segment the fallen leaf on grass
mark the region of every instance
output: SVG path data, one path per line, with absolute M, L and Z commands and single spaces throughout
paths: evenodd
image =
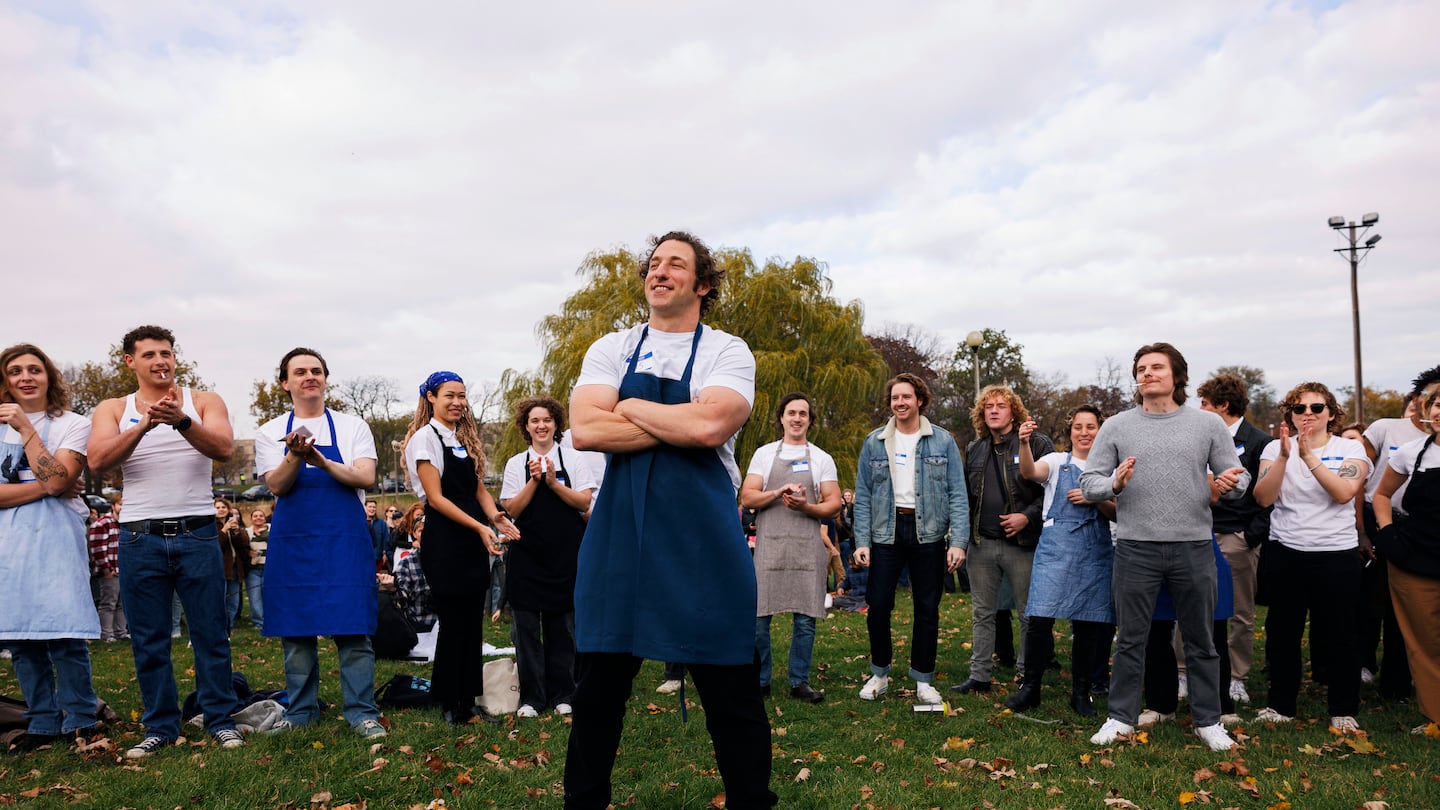
M 1372 800 L 1366 802 L 1361 805 L 1362 810 L 1387 810 L 1390 806 L 1388 802 L 1377 800 Z
M 802 767 L 797 773 L 793 781 L 798 783 L 808 781 L 811 775 L 810 768 Z
M 726 795 L 723 791 L 714 796 L 710 801 L 709 806 L 716 809 L 725 808 L 726 804 Z
M 772 734 L 783 737 L 788 735 L 788 727 L 780 727 L 776 728 L 772 728 Z
M 874 794 L 874 790 L 867 785 L 861 785 L 859 790 L 862 800 L 868 801 Z
M 37 787 L 32 789 L 20 792 L 20 796 L 31 799 L 37 798 L 43 793 L 43 788 Z
M 328 804 L 333 798 L 332 794 L 328 791 L 322 791 L 312 795 L 310 802 L 311 805 L 321 805 Z
M 1432 722 L 1425 726 L 1423 733 L 1425 737 L 1432 739 L 1440 739 L 1440 724 Z
M 361 773 L 366 774 L 376 773 L 385 768 L 389 764 L 387 759 L 383 758 L 376 758 L 372 763 L 372 768 Z
M 1207 768 L 1202 768 L 1194 771 L 1193 780 L 1195 784 L 1200 784 L 1214 778 L 1216 774 Z
M 1293 804 L 1283 799 L 1280 801 L 1266 806 L 1266 810 L 1291 810 Z
M 894 747 L 901 749 L 905 748 L 905 740 L 898 738 L 892 740 L 890 744 Z
M 946 739 L 944 746 L 947 750 L 967 750 L 975 744 L 975 738 L 967 738 L 963 739 L 956 736 L 951 736 Z
M 472 769 L 467 769 L 455 776 L 455 783 L 458 785 L 470 785 L 474 783 L 473 777 L 471 775 Z
M 1188 805 L 1194 802 L 1196 797 L 1196 793 L 1189 791 L 1182 791 L 1177 798 L 1178 803 L 1183 806 Z
M 1258 799 L 1260 796 L 1258 785 L 1254 777 L 1247 776 L 1237 782 L 1238 786 L 1253 797 Z
M 1139 806 L 1127 799 L 1118 797 L 1108 797 L 1103 800 L 1106 807 L 1121 808 L 1124 810 L 1143 810 Z
M 1367 739 L 1369 738 L 1362 735 L 1355 737 L 1346 737 L 1343 742 L 1357 754 L 1369 754 L 1376 753 L 1379 749 Z

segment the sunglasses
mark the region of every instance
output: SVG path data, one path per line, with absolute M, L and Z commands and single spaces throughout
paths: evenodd
M 1310 403 L 1309 405 L 1301 404 L 1295 404 L 1290 406 L 1291 413 L 1295 415 L 1303 415 L 1306 411 L 1308 407 L 1309 412 L 1313 414 L 1321 414 L 1328 406 L 1324 403 Z

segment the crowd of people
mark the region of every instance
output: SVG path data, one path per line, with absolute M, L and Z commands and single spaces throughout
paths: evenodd
M 1097 746 L 1174 716 L 1179 699 L 1188 699 L 1194 732 L 1214 751 L 1235 745 L 1226 728 L 1250 697 L 1257 604 L 1265 605 L 1266 694 L 1257 721 L 1288 724 L 1297 716 L 1307 625 L 1312 668 L 1326 686 L 1329 728 L 1356 734 L 1362 682 L 1378 678 L 1382 697 L 1407 698 L 1414 687 L 1427 722 L 1440 721 L 1440 454 L 1433 446 L 1440 409 L 1440 366 L 1417 377 L 1402 417 L 1354 427 L 1325 385 L 1304 381 L 1285 394 L 1277 437 L 1248 423 L 1245 382 L 1220 374 L 1198 385 L 1199 408 L 1188 406 L 1186 359 L 1168 342 L 1144 345 L 1133 354 L 1136 407 L 1111 415 L 1087 405 L 1072 412 L 1059 450 L 1007 385 L 979 392 L 966 441 L 926 416 L 932 395 L 923 377 L 900 372 L 884 386 L 890 417 L 864 439 L 849 490 L 833 457 L 808 439 L 824 407 L 802 391 L 779 395 L 773 419 L 780 438 L 757 449 L 742 476 L 733 445 L 755 402 L 755 358 L 743 341 L 701 323 L 725 278 L 703 241 L 679 231 L 654 239 L 640 275 L 651 314 L 646 322 L 601 338 L 588 351 L 567 407 L 551 396 L 524 398 L 513 415 L 527 448 L 506 461 L 498 500 L 484 485 L 488 465 L 460 375 L 438 370 L 422 382 L 403 454 L 418 504 L 380 510 L 364 491 L 375 482 L 376 444 L 363 419 L 325 407 L 329 369 L 320 351 L 297 346 L 280 360 L 276 374 L 293 407 L 257 429 L 255 471 L 275 495 L 274 510 L 241 511 L 210 493 L 210 466 L 233 453 L 228 410 L 218 395 L 175 385 L 174 335 L 157 325 L 134 328 L 121 342 L 137 390 L 100 403 L 89 420 L 73 413 L 62 375 L 40 347 L 21 343 L 0 353 L 0 571 L 0 636 L 30 710 L 22 749 L 98 730 L 87 642 L 130 641 L 145 733 L 125 756 L 152 757 L 180 737 L 171 630 L 177 598 L 188 622 L 204 728 L 225 748 L 239 747 L 229 636 L 247 598 L 254 626 L 282 643 L 287 707 L 274 732 L 319 722 L 319 635 L 335 640 L 344 720 L 365 739 L 388 735 L 374 696 L 377 586 L 388 591 L 413 628 L 436 630 L 431 692 L 453 725 L 495 720 L 482 706 L 485 617 L 510 609 L 523 719 L 549 711 L 572 718 L 565 770 L 566 807 L 605 807 L 631 685 L 644 659 L 668 662 L 664 692 L 695 683 L 731 807 L 770 807 L 771 625 L 778 614 L 792 617 L 786 680 L 790 698 L 813 705 L 828 698 L 814 683 L 816 626 L 836 599 L 864 600 L 870 660 L 861 700 L 899 693 L 938 707 L 939 604 L 958 573 L 972 595 L 971 656 L 957 695 L 992 692 L 1012 604 L 1020 618 L 1017 687 L 1004 703 L 1019 713 L 1039 707 L 1061 618 L 1070 630 L 1070 707 L 1083 718 L 1097 715 L 1095 696 L 1109 695 Z M 907 687 L 893 684 L 892 612 L 903 583 L 913 603 Z M 124 498 L 87 516 L 78 481 L 84 469 L 123 472 Z M 503 598 L 492 580 L 493 561 L 504 554 Z

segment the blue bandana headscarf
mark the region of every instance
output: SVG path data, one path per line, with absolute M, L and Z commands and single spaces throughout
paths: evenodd
M 422 397 L 437 390 L 440 386 L 447 382 L 456 382 L 464 384 L 463 379 L 456 373 L 449 371 L 437 371 L 429 376 L 419 387 L 419 394 Z

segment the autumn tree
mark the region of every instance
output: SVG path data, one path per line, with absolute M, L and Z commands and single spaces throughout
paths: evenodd
M 915 373 L 930 386 L 933 398 L 942 399 L 942 369 L 947 356 L 938 337 L 913 324 L 886 324 L 879 332 L 865 336 L 887 366 L 887 380 L 903 372 Z M 872 409 L 872 422 L 879 423 L 889 418 L 889 405 L 883 396 L 877 395 Z
M 860 302 L 839 303 L 830 296 L 831 283 L 821 262 L 801 256 L 787 263 L 772 258 L 759 268 L 747 249 L 715 250 L 716 261 L 726 272 L 719 299 L 703 319 L 704 324 L 743 338 L 757 357 L 756 395 L 752 416 L 741 431 L 735 451 L 742 468 L 758 446 L 778 438 L 771 414 L 780 397 L 790 391 L 804 391 L 814 399 L 816 418 L 811 437 L 835 457 L 843 477 L 852 477 L 862 440 L 872 427 L 872 405 L 886 377 L 885 364 L 862 332 L 863 316 Z M 565 403 L 578 376 L 587 348 L 601 336 L 648 320 L 648 307 L 638 273 L 645 257 L 622 248 L 589 255 L 577 271 L 585 284 L 537 326 L 537 339 L 547 350 L 537 373 L 508 372 L 502 382 L 505 430 L 494 453 L 495 465 L 523 449 L 523 441 L 507 417 L 519 398 L 544 392 Z
M 1224 374 L 1234 375 L 1244 381 L 1250 401 L 1245 418 L 1260 429 L 1268 432 L 1281 421 L 1280 401 L 1275 389 L 1266 379 L 1266 372 L 1262 369 L 1245 365 L 1229 365 L 1219 367 L 1205 377 L 1196 379 L 1192 378 L 1192 392 L 1208 378 Z

